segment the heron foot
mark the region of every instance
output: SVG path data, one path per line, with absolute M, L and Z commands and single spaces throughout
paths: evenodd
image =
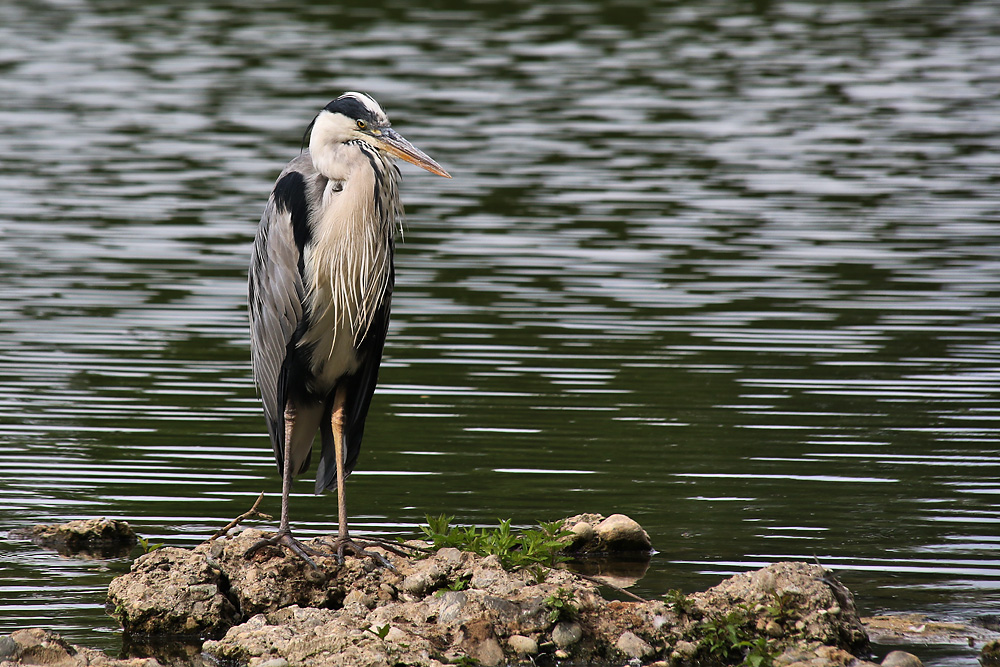
M 387 558 L 378 552 L 368 551 L 369 548 L 377 546 L 388 550 L 399 555 L 407 555 L 390 545 L 388 541 L 380 538 L 374 538 L 364 541 L 356 541 L 349 537 L 338 536 L 329 543 L 329 547 L 334 550 L 338 564 L 343 565 L 344 561 L 344 556 L 349 554 L 359 558 L 368 558 L 372 560 L 378 565 L 396 573 L 398 571 Z
M 249 558 L 260 549 L 267 546 L 283 546 L 302 559 L 310 566 L 315 569 L 319 569 L 317 565 L 309 556 L 327 556 L 328 554 L 307 547 L 293 537 L 290 531 L 285 531 L 280 531 L 271 537 L 262 539 L 257 542 L 247 549 L 244 554 L 244 558 Z

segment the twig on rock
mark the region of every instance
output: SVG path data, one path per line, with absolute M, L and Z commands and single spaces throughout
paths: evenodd
M 227 535 L 229 531 L 237 526 L 246 519 L 253 516 L 257 516 L 269 520 L 274 520 L 271 516 L 256 510 L 264 497 L 264 492 L 262 491 L 250 509 L 234 519 L 207 540 L 211 542 L 220 537 Z

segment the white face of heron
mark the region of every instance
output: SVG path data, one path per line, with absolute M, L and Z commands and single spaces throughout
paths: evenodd
M 390 128 L 390 123 L 385 113 L 376 101 L 364 93 L 350 92 L 329 103 L 313 122 L 309 146 L 314 163 L 321 172 L 332 178 L 341 178 L 342 166 L 338 166 L 338 157 L 343 158 L 341 150 L 348 142 L 359 141 L 371 146 L 385 155 L 404 160 L 438 175 L 451 178 L 437 163 Z
M 355 140 L 360 140 L 375 146 L 379 144 L 372 138 L 381 134 L 381 130 L 389 126 L 389 120 L 377 102 L 370 97 L 361 93 L 347 93 L 332 102 L 320 112 L 313 123 L 310 140 L 310 150 L 314 153 L 326 146 L 345 143 Z

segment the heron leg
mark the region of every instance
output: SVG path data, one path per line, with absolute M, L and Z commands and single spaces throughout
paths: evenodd
M 334 446 L 336 461 L 338 509 L 338 540 L 349 540 L 346 506 L 344 454 L 343 439 L 344 411 L 344 405 L 346 401 L 346 388 L 340 385 L 336 390 L 331 418 L 334 441 Z
M 245 552 L 244 557 L 249 558 L 260 549 L 266 546 L 284 546 L 315 569 L 317 565 L 309 555 L 320 556 L 327 554 L 308 548 L 292 536 L 289 517 L 290 503 L 290 493 L 293 480 L 292 459 L 292 433 L 295 422 L 295 408 L 290 402 L 286 405 L 285 414 L 285 435 L 282 482 L 282 494 L 280 519 L 277 533 L 271 537 L 262 539 L 255 543 Z
M 346 478 L 343 436 L 344 420 L 344 412 L 346 400 L 346 389 L 343 385 L 336 389 L 331 416 L 331 423 L 334 441 L 334 451 L 336 459 L 337 488 L 338 504 L 338 535 L 331 546 L 335 549 L 338 563 L 343 564 L 345 554 L 349 553 L 359 557 L 366 557 L 374 560 L 384 567 L 394 571 L 397 569 L 381 554 L 367 550 L 366 547 L 375 546 L 385 546 L 366 542 L 355 542 L 349 535 L 347 519 L 345 482 Z

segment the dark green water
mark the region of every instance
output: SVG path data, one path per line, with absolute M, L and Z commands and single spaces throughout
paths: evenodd
M 294 10 L 287 3 L 186 5 L 94 1 L 0 6 L 0 529 L 93 516 L 124 517 L 152 542 L 193 546 L 248 507 L 262 489 L 274 513 L 280 487 L 251 380 L 244 303 L 249 246 L 268 190 L 316 110 L 344 90 L 368 90 L 386 108 L 396 127 L 456 176 L 449 182 L 404 166 L 408 227 L 398 250 L 394 320 L 358 471 L 348 485 L 349 509 L 357 530 L 408 535 L 426 514 L 452 513 L 460 522 L 486 524 L 506 516 L 523 525 L 585 511 L 628 513 L 646 526 L 659 552 L 636 592 L 650 596 L 711 586 L 729 574 L 778 560 L 819 558 L 852 588 L 864 612 L 923 612 L 948 621 L 1000 613 L 1000 249 L 1000 13 L 991 2 L 624 2 L 322 5 Z M 7 539 L 0 542 L 0 631 L 43 624 L 80 643 L 116 651 L 122 638 L 102 607 L 107 583 L 128 561 L 76 561 Z M 330 532 L 337 518 L 334 498 L 313 496 L 305 479 L 293 500 L 293 521 L 306 536 Z M 929 665 L 975 664 L 975 648 L 916 649 Z

